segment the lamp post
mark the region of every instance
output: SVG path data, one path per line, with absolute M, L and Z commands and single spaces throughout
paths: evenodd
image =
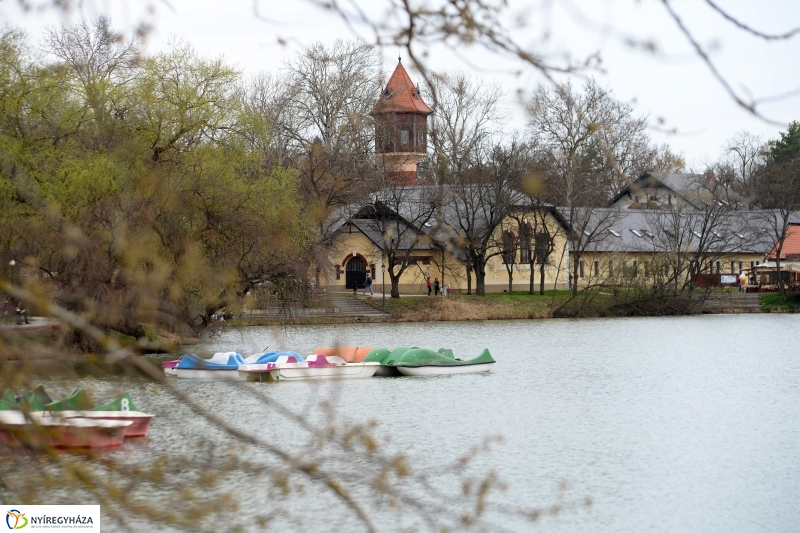
M 386 310 L 385 286 L 385 275 L 386 267 L 385 262 L 382 261 L 381 267 L 382 271 L 382 306 L 384 313 Z

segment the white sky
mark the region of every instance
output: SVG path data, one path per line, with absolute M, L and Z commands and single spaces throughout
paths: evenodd
M 650 116 L 653 140 L 667 143 L 685 155 L 689 164 L 699 170 L 703 161 L 717 159 L 726 140 L 742 129 L 770 138 L 776 138 L 790 121 L 800 119 L 800 93 L 762 105 L 761 112 L 776 124 L 760 120 L 738 107 L 691 49 L 658 0 L 510 0 L 515 12 L 534 22 L 533 26 L 515 33 L 522 42 L 555 55 L 568 54 L 577 59 L 598 51 L 603 59 L 602 70 L 592 73 L 601 85 L 611 89 L 617 99 L 633 104 L 636 114 Z M 370 37 L 366 28 L 348 28 L 337 17 L 303 0 L 171 0 L 168 4 L 155 1 L 156 15 L 150 19 L 156 27 L 147 40 L 148 51 L 155 52 L 174 36 L 189 42 L 204 56 L 223 56 L 246 74 L 277 70 L 298 48 L 318 40 L 328 45 L 338 38 Z M 671 0 L 677 10 L 703 46 L 713 45 L 712 58 L 729 83 L 746 97 L 765 98 L 800 90 L 800 36 L 785 42 L 765 42 L 738 30 L 715 14 L 700 0 Z M 455 51 L 440 45 L 427 50 L 433 69 L 462 68 L 489 82 L 499 82 L 507 92 L 508 130 L 525 127 L 517 90 L 529 91 L 544 80 L 530 69 L 517 75 L 510 73 L 520 66 L 482 50 L 462 46 Z M 800 0 L 717 0 L 718 4 L 749 25 L 766 33 L 783 33 L 800 25 Z M 82 15 L 89 17 L 106 12 L 119 30 L 128 31 L 147 16 L 145 1 L 83 0 Z M 60 18 L 53 13 L 21 13 L 13 0 L 0 1 L 0 19 L 27 29 L 35 42 L 45 24 L 69 23 L 82 13 Z M 623 44 L 625 35 L 655 43 L 658 53 L 644 52 Z M 394 69 L 399 48 L 384 48 L 386 70 Z M 388 0 L 359 0 L 360 4 L 379 14 Z M 255 4 L 263 18 L 254 15 Z

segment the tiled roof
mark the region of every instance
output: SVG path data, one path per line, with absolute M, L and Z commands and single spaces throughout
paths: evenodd
M 800 255 L 800 225 L 793 224 L 788 227 L 786 236 L 781 253 L 781 259 L 785 259 L 789 256 L 796 256 Z M 777 243 L 772 249 L 768 255 L 768 259 L 775 259 L 775 255 Z
M 401 62 L 399 62 L 380 98 L 373 109 L 372 114 L 389 113 L 415 113 L 425 115 L 429 115 L 433 113 L 432 109 L 425 103 L 416 87 L 413 83 Z
M 600 227 L 603 231 L 592 237 L 593 242 L 587 251 L 608 252 L 662 252 L 672 247 L 679 239 L 685 252 L 696 252 L 704 224 L 704 217 L 693 210 L 681 214 L 660 210 L 622 210 L 593 208 L 587 211 L 591 219 L 578 208 L 576 213 L 570 214 L 570 209 L 560 208 L 566 220 L 577 226 L 587 219 L 586 229 L 591 232 Z M 769 235 L 769 217 L 765 211 L 733 211 L 725 216 L 721 215 L 715 221 L 716 229 L 706 233 L 704 249 L 708 253 L 750 253 L 765 254 L 772 246 Z M 579 227 L 573 227 L 574 231 L 579 231 Z M 671 233 L 677 231 L 679 236 Z

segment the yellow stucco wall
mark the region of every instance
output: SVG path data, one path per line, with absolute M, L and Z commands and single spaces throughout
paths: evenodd
M 346 264 L 354 255 L 366 260 L 370 275 L 374 265 L 373 290 L 377 292 L 381 291 L 383 257 L 380 249 L 354 226 L 347 225 L 339 233 L 329 255 L 329 265 L 322 268 L 321 283 L 333 292 L 346 291 Z M 400 277 L 400 293 L 427 293 L 426 277 L 430 276 L 432 280 L 438 277 L 443 288 L 449 284 L 453 292 L 464 292 L 467 288 L 466 262 L 456 258 L 449 250 L 413 250 L 410 255 L 418 259 L 416 264 L 407 268 Z M 565 235 L 559 224 L 551 215 L 547 214 L 546 219 L 555 243 L 555 250 L 548 260 L 545 272 L 545 289 L 552 290 L 555 283 L 559 289 L 566 288 L 568 256 Z M 494 256 L 488 263 L 486 269 L 486 292 L 501 292 L 508 289 L 508 271 L 500 256 Z M 517 252 L 516 262 L 513 266 L 514 291 L 528 290 L 530 281 L 531 269 L 529 264 L 519 264 L 519 252 Z M 502 228 L 511 228 L 518 224 L 517 220 L 523 220 L 525 216 L 515 214 L 508 218 L 497 232 L 496 242 L 501 242 Z M 537 264 L 533 272 L 536 289 L 539 283 L 539 269 Z M 387 294 L 391 289 L 388 272 L 385 277 Z M 473 291 L 475 286 L 475 277 L 473 272 L 472 279 Z

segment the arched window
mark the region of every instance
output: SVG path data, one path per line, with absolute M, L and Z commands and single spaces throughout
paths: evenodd
M 525 222 L 520 225 L 520 236 L 519 240 L 520 256 L 520 264 L 528 264 L 533 262 L 533 258 L 531 255 L 531 240 L 533 233 L 530 223 Z
M 361 257 L 355 256 L 348 261 L 346 268 L 346 289 L 363 288 L 365 281 L 367 264 Z
M 502 244 L 503 248 L 502 255 L 504 264 L 514 264 L 516 257 L 516 235 L 510 230 L 503 231 L 503 239 Z

